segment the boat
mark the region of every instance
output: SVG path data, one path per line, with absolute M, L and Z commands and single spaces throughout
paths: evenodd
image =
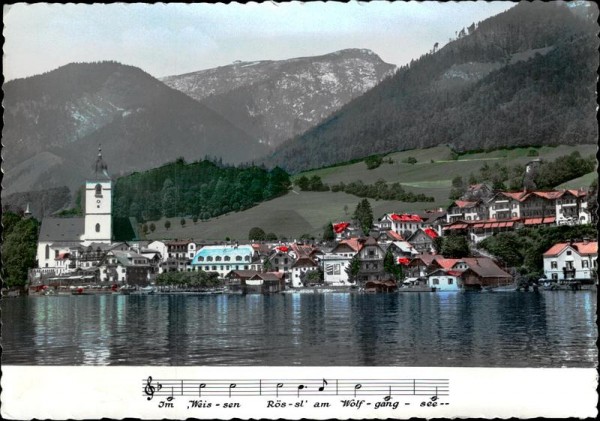
M 118 291 L 122 294 L 125 295 L 129 295 L 137 290 L 136 289 L 134 286 L 125 285 L 118 289 Z
M 483 288 L 483 291 L 488 292 L 513 292 L 517 291 L 517 286 L 514 284 L 508 284 L 510 285 L 489 286 Z
M 155 287 L 151 286 L 145 286 L 147 287 L 143 287 L 138 290 L 142 295 L 150 295 L 155 293 L 156 291 Z

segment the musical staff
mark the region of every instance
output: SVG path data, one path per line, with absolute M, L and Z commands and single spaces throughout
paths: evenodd
M 335 388 L 327 387 L 330 383 L 325 379 L 237 379 L 233 380 L 215 379 L 153 379 L 151 376 L 143 380 L 142 392 L 149 401 L 155 396 L 168 396 L 174 399 L 174 390 L 179 389 L 179 396 L 207 397 L 216 396 L 235 397 L 258 396 L 292 396 L 296 397 L 305 396 L 351 396 L 355 397 L 380 396 L 388 400 L 395 396 L 449 396 L 449 379 L 335 379 Z

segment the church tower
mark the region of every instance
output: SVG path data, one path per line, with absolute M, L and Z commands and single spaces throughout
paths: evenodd
M 85 190 L 85 228 L 83 241 L 88 244 L 92 242 L 106 243 L 110 243 L 112 238 L 112 182 L 107 171 L 107 166 L 102 157 L 101 149 L 99 146 L 93 179 L 86 181 Z

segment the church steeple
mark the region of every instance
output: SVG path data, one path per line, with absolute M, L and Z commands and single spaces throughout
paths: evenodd
M 103 159 L 102 155 L 101 146 L 99 146 L 98 149 L 98 155 L 95 164 L 95 175 L 96 179 L 103 178 L 110 179 L 110 177 L 107 171 L 107 165 Z

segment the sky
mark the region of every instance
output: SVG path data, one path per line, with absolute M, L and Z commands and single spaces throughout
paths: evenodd
M 385 61 L 398 66 L 406 64 L 432 49 L 436 42 L 441 47 L 461 29 L 508 9 L 515 4 L 508 2 L 396 2 L 378 1 L 366 3 L 354 1 L 350 3 L 330 2 L 312 2 L 225 4 L 45 4 L 17 4 L 4 7 L 3 19 L 5 40 L 3 62 L 5 81 L 42 73 L 72 62 L 112 60 L 139 67 L 156 77 L 180 74 L 230 64 L 234 61 L 276 60 L 325 54 L 347 48 L 364 48 L 372 50 Z

